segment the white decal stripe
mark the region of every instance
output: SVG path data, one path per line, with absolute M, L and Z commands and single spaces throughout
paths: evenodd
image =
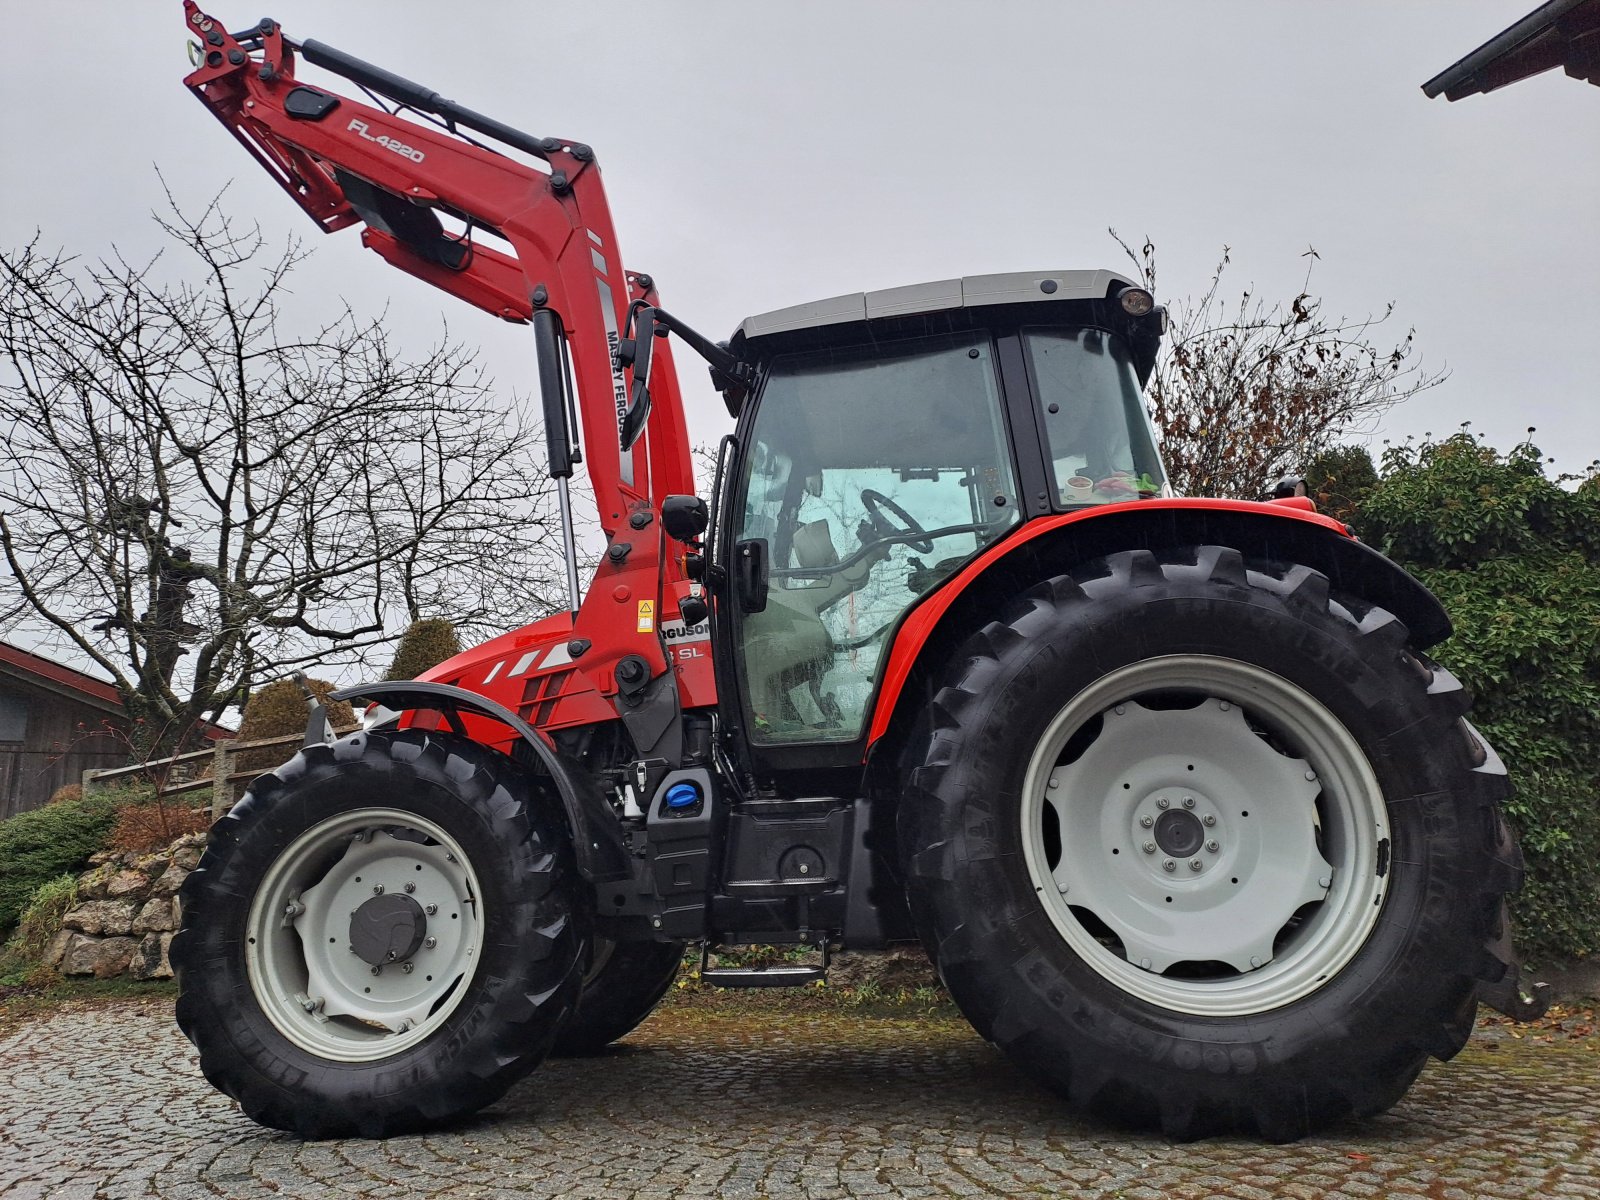
M 711 640 L 709 621 L 703 621 L 690 629 L 681 618 L 662 622 L 660 631 L 662 636 L 669 644 Z
M 620 436 L 629 401 L 623 367 L 618 356 L 619 336 L 611 289 L 604 279 L 597 277 L 596 282 L 610 352 L 619 461 L 619 473 L 621 482 L 631 488 L 635 485 L 634 453 L 621 451 Z
M 602 246 L 604 245 L 603 240 L 592 230 L 586 229 L 587 236 L 597 245 Z
M 515 666 L 508 674 L 508 678 L 517 677 L 527 672 L 539 655 L 540 651 L 534 650 L 527 653 L 517 662 Z
M 571 662 L 571 656 L 566 643 L 558 643 L 540 665 L 541 671 L 556 666 L 564 665 Z
M 498 675 L 506 660 L 499 660 L 484 678 L 483 683 L 487 684 L 493 681 Z

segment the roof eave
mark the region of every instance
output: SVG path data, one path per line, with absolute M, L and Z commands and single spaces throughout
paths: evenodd
M 1587 78 L 1582 69 L 1574 70 L 1563 52 L 1571 44 L 1557 41 L 1547 46 L 1534 45 L 1542 36 L 1551 32 L 1564 16 L 1587 5 L 1594 5 L 1598 29 L 1600 25 L 1600 5 L 1593 0 L 1550 0 L 1422 85 L 1425 95 L 1431 99 L 1443 94 L 1449 102 L 1472 95 L 1486 93 L 1555 68 L 1566 66 L 1569 74 Z M 1524 61 L 1516 61 L 1519 53 L 1528 55 Z

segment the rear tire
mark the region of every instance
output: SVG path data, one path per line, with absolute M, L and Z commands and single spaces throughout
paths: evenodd
M 1289 1141 L 1342 1116 L 1380 1113 L 1399 1100 L 1430 1056 L 1450 1058 L 1470 1034 L 1477 980 L 1498 978 L 1506 967 L 1488 951 L 1504 894 L 1520 881 L 1521 862 L 1497 812 L 1508 785 L 1498 759 L 1464 719 L 1469 697 L 1450 674 L 1408 649 L 1405 627 L 1386 611 L 1330 595 L 1327 578 L 1303 566 L 1245 562 L 1230 548 L 1200 547 L 1156 557 L 1144 550 L 1114 555 L 1034 589 L 1007 621 L 991 624 L 965 645 L 923 738 L 909 749 L 910 787 L 899 816 L 912 914 L 949 991 L 978 1030 L 1036 1077 L 1094 1114 L 1183 1138 L 1238 1131 Z
M 585 978 L 577 1007 L 561 1028 L 550 1051 L 552 1056 L 573 1057 L 595 1055 L 636 1028 L 649 1016 L 676 979 L 684 951 L 683 942 L 614 942 L 596 937 L 593 948 L 594 960 Z
M 528 777 L 502 755 L 463 739 L 410 730 L 353 734 L 330 746 L 312 746 L 253 785 L 212 831 L 205 855 L 182 889 L 183 921 L 170 953 L 179 985 L 178 1024 L 199 1050 L 204 1076 L 259 1123 L 308 1137 L 381 1137 L 431 1128 L 492 1103 L 542 1059 L 578 995 L 583 932 L 574 903 L 575 871 L 557 807 L 531 792 Z

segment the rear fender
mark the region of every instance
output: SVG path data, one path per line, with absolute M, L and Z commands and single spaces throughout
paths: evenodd
M 526 746 L 546 770 L 562 804 L 581 876 L 591 884 L 631 878 L 630 862 L 619 823 L 592 776 L 557 749 L 550 739 L 503 705 L 478 694 L 446 684 L 405 680 L 353 686 L 330 694 L 329 700 L 375 699 L 396 711 L 417 710 L 439 712 L 458 735 L 468 736 L 459 714 L 471 713 L 499 723 L 512 731 L 516 741 Z
M 898 630 L 888 656 L 869 731 L 867 753 L 891 731 L 903 735 L 930 699 L 950 658 L 969 634 L 995 618 L 1005 602 L 1045 579 L 1067 572 L 1081 562 L 1119 551 L 1209 544 L 1233 547 L 1246 557 L 1294 561 L 1324 572 L 1335 590 L 1386 608 L 1407 624 L 1413 645 L 1421 650 L 1449 638 L 1453 628 L 1439 600 L 1398 564 L 1352 537 L 1343 525 L 1301 504 L 1197 499 L 1154 499 L 1036 520 L 980 556 L 912 611 Z

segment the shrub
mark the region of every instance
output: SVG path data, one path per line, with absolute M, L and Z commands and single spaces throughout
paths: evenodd
M 1441 442 L 1397 447 L 1385 454 L 1383 479 L 1364 498 L 1357 530 L 1416 573 L 1439 596 L 1455 624 L 1455 635 L 1431 653 L 1458 674 L 1477 697 L 1472 718 L 1505 759 L 1516 791 L 1506 810 L 1519 833 L 1528 863 L 1526 887 L 1512 902 L 1520 943 L 1535 953 L 1582 957 L 1600 949 L 1600 807 L 1593 802 L 1600 785 L 1600 480 L 1593 475 L 1547 478 L 1543 455 L 1528 441 L 1502 454 L 1462 433 Z
M 77 783 L 64 785 L 51 794 L 46 803 L 51 804 L 66 801 L 76 801 L 82 799 L 82 785 Z
M 77 878 L 71 874 L 62 874 L 40 885 L 29 898 L 22 912 L 16 929 L 0 950 L 0 981 L 23 981 L 42 966 L 41 961 L 52 940 L 60 930 L 62 918 L 77 900 Z
M 1358 446 L 1339 446 L 1319 454 L 1308 463 L 1305 472 L 1307 492 L 1321 511 L 1343 522 L 1354 521 L 1366 496 L 1378 482 L 1379 477 L 1368 451 Z
M 392 680 L 411 680 L 460 653 L 461 647 L 454 625 L 450 621 L 439 618 L 423 618 L 413 622 L 403 634 L 385 678 Z
M 266 685 L 254 692 L 245 705 L 237 738 L 241 743 L 304 733 L 308 716 L 307 704 L 298 684 L 291 680 L 281 680 Z M 235 771 L 266 772 L 293 756 L 294 747 L 286 746 L 243 752 L 235 762 Z M 335 727 L 343 728 L 355 724 L 355 718 L 351 705 L 345 700 L 327 704 L 328 717 Z M 321 698 L 335 690 L 335 684 L 310 678 L 306 685 Z
M 0 822 L 0 936 L 12 930 L 34 893 L 42 886 L 64 874 L 80 870 L 101 846 L 112 824 L 120 796 L 116 792 L 56 801 L 36 810 L 22 813 Z
M 207 830 L 211 824 L 210 807 L 193 808 L 183 799 L 165 799 L 158 795 L 152 794 L 131 799 L 116 808 L 112 827 L 106 839 L 107 848 L 119 853 L 135 855 L 147 854 L 166 847 L 180 836 Z M 209 792 L 204 794 L 209 801 Z

